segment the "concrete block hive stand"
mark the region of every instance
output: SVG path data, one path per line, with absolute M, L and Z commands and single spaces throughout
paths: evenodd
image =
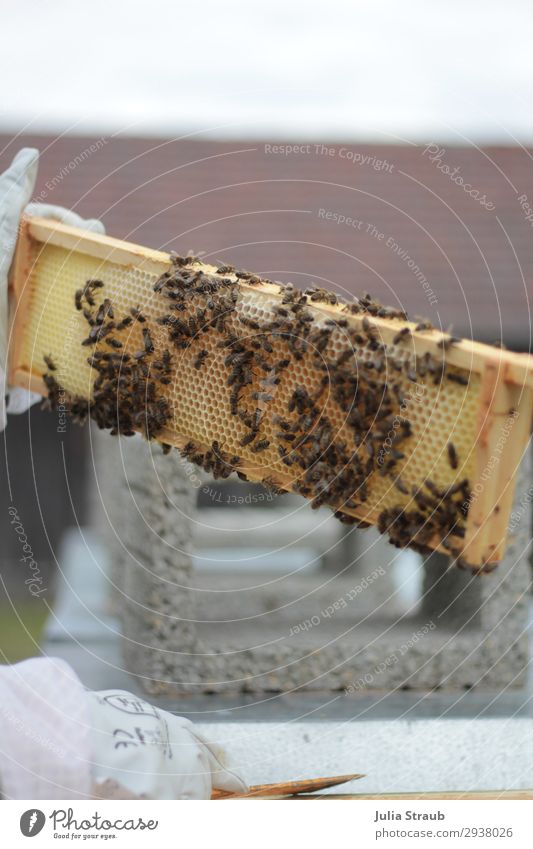
M 229 571 L 222 562 L 219 572 L 193 573 L 191 551 L 193 536 L 201 542 L 202 520 L 195 507 L 197 491 L 191 483 L 191 470 L 175 451 L 164 457 L 159 447 L 139 441 L 105 439 L 101 445 L 104 455 L 121 450 L 123 462 L 112 466 L 121 477 L 121 496 L 110 503 L 109 517 L 116 530 L 113 558 L 121 569 L 119 610 L 123 633 L 123 654 L 128 671 L 138 678 L 146 693 L 171 696 L 206 692 L 249 693 L 288 692 L 295 689 L 355 692 L 375 690 L 521 686 L 527 662 L 527 596 L 530 585 L 529 553 L 531 514 L 529 493 L 530 451 L 524 456 L 517 479 L 514 510 L 506 557 L 493 573 L 479 577 L 449 566 L 448 558 L 436 553 L 425 559 L 422 598 L 413 615 L 399 615 L 383 559 L 386 548 L 393 558 L 397 550 L 383 544 L 370 551 L 364 568 L 339 576 L 331 573 L 274 576 Z M 122 540 L 117 553 L 117 536 Z

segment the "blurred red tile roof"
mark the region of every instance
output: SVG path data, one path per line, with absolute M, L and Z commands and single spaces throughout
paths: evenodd
M 0 136 L 0 169 L 4 169 L 20 146 L 36 146 L 42 151 L 36 198 L 73 208 L 85 216 L 102 218 L 109 234 L 157 248 L 198 253 L 304 287 L 316 281 L 347 295 L 367 291 L 384 302 L 404 305 L 411 315 L 427 315 L 436 325 L 453 325 L 456 332 L 488 341 L 503 337 L 510 347 L 530 348 L 530 297 L 533 293 L 533 208 L 533 153 L 518 147 L 477 148 L 356 145 L 302 145 L 298 151 L 258 142 L 208 142 L 191 139 L 175 140 L 25 136 Z

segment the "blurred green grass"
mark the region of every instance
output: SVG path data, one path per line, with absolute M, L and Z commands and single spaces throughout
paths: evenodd
M 0 603 L 0 663 L 13 663 L 39 654 L 39 643 L 48 612 L 46 606 L 37 600 L 33 602 L 21 602 L 16 604 L 14 609 L 9 603 Z

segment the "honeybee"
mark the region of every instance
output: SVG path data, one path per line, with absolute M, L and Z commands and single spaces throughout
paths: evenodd
M 205 360 L 209 355 L 207 350 L 201 350 L 198 354 L 195 360 L 194 364 L 194 368 L 198 370 L 200 369 Z
M 450 441 L 447 445 L 447 449 L 450 466 L 454 470 L 458 468 L 459 462 L 457 453 L 455 447 Z

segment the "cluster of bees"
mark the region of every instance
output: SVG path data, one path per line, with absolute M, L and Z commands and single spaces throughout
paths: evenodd
M 463 538 L 465 534 L 464 520 L 468 514 L 469 494 L 468 479 L 463 479 L 447 489 L 439 489 L 431 480 L 426 480 L 421 488 L 413 487 L 412 493 L 415 506 L 409 510 L 396 507 L 383 510 L 378 518 L 378 528 L 381 533 L 388 534 L 391 542 L 398 547 L 409 546 L 423 553 L 427 552 L 429 544 L 435 535 L 440 538 L 441 545 L 457 558 L 460 554 L 460 549 L 454 544 L 453 537 Z
M 281 287 L 281 302 L 274 306 L 268 319 L 250 318 L 237 309 L 239 278 L 253 285 L 262 281 L 253 275 L 224 266 L 217 269 L 216 275 L 204 273 L 181 259 L 154 286 L 166 301 L 169 311 L 157 319 L 157 323 L 167 328 L 169 344 L 183 350 L 204 334 L 217 334 L 217 347 L 223 348 L 229 394 L 229 412 L 240 419 L 245 430 L 239 444 L 254 456 L 274 447 L 283 466 L 293 469 L 294 488 L 309 499 L 315 509 L 325 504 L 338 511 L 338 506 L 355 509 L 367 500 L 367 480 L 376 469 L 379 447 L 393 427 L 395 417 L 403 399 L 398 384 L 389 390 L 386 382 L 378 378 L 386 364 L 386 355 L 373 327 L 364 320 L 362 334 L 353 333 L 346 318 L 326 319 L 325 324 L 315 326 L 315 316 L 308 305 L 321 302 L 337 304 L 336 295 L 316 287 L 303 294 L 289 285 Z M 304 386 L 296 386 L 288 401 L 286 417 L 275 415 L 266 429 L 265 416 L 290 363 L 310 356 L 320 377 L 318 387 L 311 392 Z M 362 447 L 365 452 L 351 452 L 346 441 L 339 439 L 321 401 L 328 389 L 345 416 L 347 427 L 352 430 L 356 448 Z M 405 419 L 394 431 L 394 445 L 379 474 L 389 473 L 403 456 L 398 446 L 410 433 L 409 423 Z M 334 333 L 340 330 L 349 344 L 336 359 L 329 358 L 327 352 Z M 352 367 L 357 347 L 365 345 L 373 357 Z M 210 354 L 204 349 L 195 355 L 194 366 L 200 369 Z M 200 466 L 211 465 L 211 456 L 202 462 L 197 449 L 188 452 Z M 232 457 L 233 466 L 241 465 L 241 457 Z
M 57 380 L 54 374 L 57 370 L 57 366 L 49 355 L 45 355 L 43 359 L 48 370 L 43 376 L 43 380 L 47 389 L 47 397 L 43 400 L 42 408 L 48 410 L 66 409 L 70 417 L 76 424 L 83 425 L 86 421 L 89 415 L 90 409 L 90 404 L 88 400 L 80 396 L 74 396 L 66 393 Z
M 98 305 L 95 298 L 96 291 L 105 287 L 101 280 L 88 280 L 84 288 L 75 292 L 75 308 L 82 312 L 89 327 L 89 334 L 80 344 L 93 349 L 87 361 L 97 375 L 92 385 L 91 399 L 65 395 L 52 373 L 45 373 L 44 380 L 48 390 L 47 406 L 55 410 L 60 402 L 66 405 L 72 418 L 79 423 L 84 423 L 89 416 L 102 429 L 108 429 L 112 435 L 132 436 L 139 431 L 148 439 L 154 439 L 170 419 L 170 409 L 162 387 L 171 383 L 172 357 L 168 348 L 157 357 L 149 328 L 142 325 L 141 335 L 143 347 L 131 354 L 124 350 L 124 342 L 117 334 L 134 324 L 146 325 L 146 318 L 138 308 L 131 308 L 129 314 L 118 317 L 111 301 L 107 297 Z M 44 357 L 47 367 L 54 366 L 49 357 Z M 171 446 L 164 444 L 164 450 L 169 451 Z
M 423 377 L 438 383 L 445 378 L 467 386 L 466 376 L 446 368 L 444 353 L 457 340 L 445 335 L 441 344 L 442 356 L 437 358 L 428 353 L 416 360 L 403 344 L 412 335 L 409 327 L 398 329 L 392 348 L 384 343 L 372 317 L 408 319 L 403 310 L 386 307 L 366 294 L 354 303 L 342 304 L 332 292 L 314 286 L 302 293 L 290 284 L 277 284 L 280 297 L 265 317 L 251 317 L 240 306 L 240 280 L 252 285 L 267 282 L 250 273 L 222 265 L 210 274 L 198 267 L 197 257 L 173 257 L 172 265 L 153 286 L 164 307 L 154 322 L 137 308 L 119 317 L 109 299 L 95 295 L 104 283 L 93 280 L 75 294 L 75 306 L 86 318 L 90 330 L 82 345 L 94 348 L 88 362 L 97 374 L 93 384 L 91 401 L 71 397 L 70 411 L 80 422 L 89 416 L 103 428 L 127 436 L 139 431 L 147 438 L 156 438 L 172 417 L 164 387 L 173 381 L 173 353 L 191 349 L 191 364 L 200 372 L 219 349 L 226 371 L 228 415 L 237 417 L 241 424 L 240 455 L 226 450 L 221 441 L 213 441 L 208 450 L 189 440 L 181 454 L 215 476 L 224 478 L 235 472 L 246 481 L 243 465 L 257 465 L 265 469 L 264 485 L 276 492 L 286 491 L 273 474 L 273 466 L 286 471 L 292 489 L 309 499 L 314 509 L 327 504 L 341 521 L 367 526 L 344 511 L 360 511 L 368 498 L 372 475 L 389 476 L 402 494 L 411 496 L 409 508 L 389 508 L 380 514 L 378 525 L 398 547 L 413 544 L 422 550 L 437 535 L 453 554 L 449 536 L 463 537 L 468 500 L 467 479 L 442 492 L 430 481 L 410 492 L 397 472 L 404 455 L 402 444 L 412 434 L 408 419 L 400 413 L 405 400 L 405 387 Z M 313 366 L 313 385 L 296 385 L 288 395 L 284 414 L 270 412 L 272 403 L 292 363 L 304 360 Z M 139 324 L 135 338 L 142 338 L 142 348 L 133 352 L 124 349 L 125 330 Z M 45 375 L 49 407 L 56 405 L 60 388 L 50 372 Z M 340 307 L 334 318 L 312 308 L 323 303 Z M 451 470 L 460 466 L 456 448 L 449 442 L 448 457 Z M 361 329 L 357 331 L 342 313 L 362 315 Z M 165 332 L 164 347 L 154 341 L 156 325 Z M 342 411 L 343 428 L 327 414 L 330 410 Z M 416 325 L 418 330 L 433 329 L 425 318 Z M 390 443 L 385 456 L 381 450 L 386 440 Z

